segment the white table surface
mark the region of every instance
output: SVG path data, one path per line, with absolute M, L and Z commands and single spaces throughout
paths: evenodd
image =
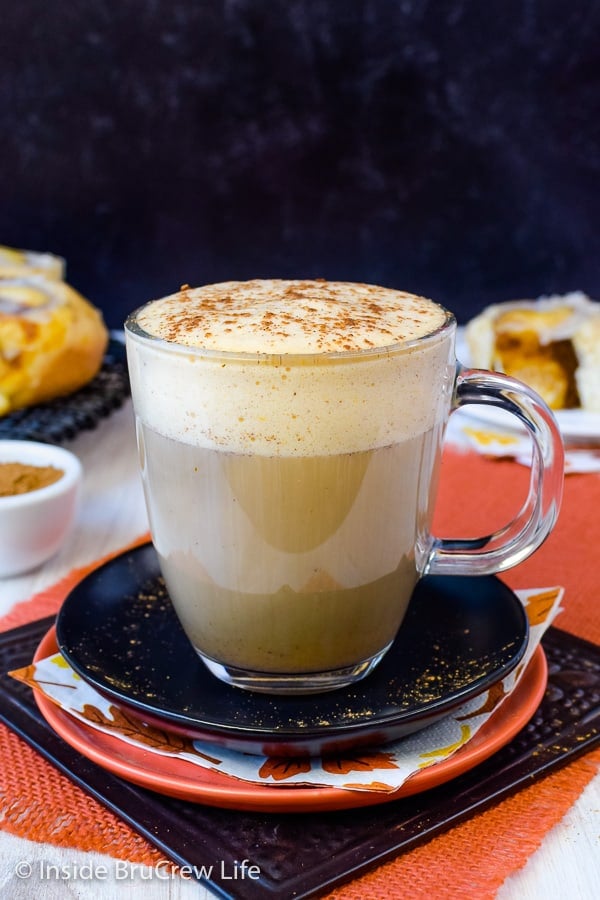
M 0 617 L 10 611 L 15 605 L 56 582 L 75 567 L 84 565 L 122 547 L 147 530 L 147 522 L 137 464 L 132 410 L 129 402 L 92 431 L 83 433 L 67 446 L 81 458 L 84 469 L 83 501 L 76 526 L 68 541 L 56 557 L 35 572 L 11 579 L 0 580 Z M 147 870 L 133 864 L 128 865 L 105 856 L 35 843 L 9 834 L 0 829 L 0 897 L 4 900 L 36 899 L 142 897 L 146 900 L 186 900 L 191 897 L 201 900 L 215 896 L 195 882 L 178 877 L 165 878 L 165 869 Z M 498 900 L 590 900 L 600 896 L 600 778 L 598 774 L 561 822 L 548 835 L 524 868 L 506 880 L 497 895 Z M 397 894 L 390 885 L 390 896 L 410 897 L 399 888 Z M 2 799 L 0 795 L 0 819 L 2 815 Z

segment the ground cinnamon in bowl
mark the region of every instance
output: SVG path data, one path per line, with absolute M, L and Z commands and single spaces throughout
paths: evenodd
M 47 486 L 59 480 L 64 474 L 63 470 L 50 466 L 39 466 L 15 462 L 2 462 L 0 466 L 0 497 L 13 496 L 30 492 Z
M 83 477 L 82 466 L 77 456 L 64 448 L 42 442 L 6 439 L 0 441 L 0 579 L 9 578 L 37 568 L 53 556 L 59 549 L 74 523 L 79 506 Z

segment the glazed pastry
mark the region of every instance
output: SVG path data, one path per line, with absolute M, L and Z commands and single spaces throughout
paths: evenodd
M 0 273 L 0 415 L 4 415 L 16 409 L 50 400 L 55 397 L 68 394 L 81 387 L 93 378 L 100 367 L 108 340 L 108 333 L 99 311 L 76 291 L 64 282 L 36 274 L 15 275 L 13 268 L 10 275 Z
M 63 258 L 53 254 L 17 249 L 0 245 L 0 275 L 15 276 L 22 274 L 39 274 L 53 280 L 63 280 L 65 276 L 65 262 Z
M 562 296 L 543 297 L 536 300 L 515 301 L 490 306 L 466 325 L 466 337 L 473 367 L 487 368 L 506 373 L 526 383 L 539 393 L 552 409 L 582 408 L 600 413 L 600 304 L 592 301 L 579 291 Z
M 600 312 L 595 314 L 589 317 L 577 331 L 573 338 L 573 345 L 579 362 L 579 366 L 575 373 L 577 389 L 582 409 L 600 413 Z

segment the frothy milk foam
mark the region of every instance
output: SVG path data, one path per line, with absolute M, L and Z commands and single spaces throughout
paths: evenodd
M 444 373 L 444 384 L 451 384 L 453 373 L 445 326 L 449 313 L 432 301 L 399 291 L 367 285 L 313 281 L 259 281 L 231 282 L 189 289 L 148 304 L 138 312 L 137 322 L 147 333 L 168 342 L 172 350 L 167 355 L 158 341 L 154 352 L 146 346 L 141 359 L 135 340 L 128 347 L 131 376 L 138 384 L 135 410 L 144 422 L 166 436 L 194 445 L 252 454 L 310 455 L 346 452 L 382 446 L 428 431 L 441 417 L 435 401 L 446 404 L 447 396 L 432 396 L 431 385 Z M 200 361 L 193 348 L 205 350 Z M 410 343 L 432 334 L 431 340 Z
M 249 281 L 187 289 L 141 308 L 127 328 L 128 357 L 151 530 L 171 597 L 188 636 L 204 658 L 235 669 L 266 673 L 310 673 L 337 670 L 380 656 L 395 637 L 420 570 L 416 549 L 429 531 L 441 441 L 454 379 L 453 319 L 445 310 L 428 300 L 405 293 L 366 285 L 309 281 Z

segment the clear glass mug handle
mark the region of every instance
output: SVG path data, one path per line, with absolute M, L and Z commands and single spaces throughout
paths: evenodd
M 556 521 L 561 504 L 564 472 L 564 451 L 562 439 L 554 416 L 541 398 L 525 385 L 508 376 L 483 370 L 467 369 L 458 364 L 452 408 L 452 412 L 468 404 L 485 404 L 501 408 L 515 415 L 528 430 L 532 438 L 533 450 L 529 493 L 518 515 L 502 529 L 479 539 L 451 540 L 432 537 L 424 574 L 482 575 L 498 573 L 519 564 L 535 551 L 550 533 Z

